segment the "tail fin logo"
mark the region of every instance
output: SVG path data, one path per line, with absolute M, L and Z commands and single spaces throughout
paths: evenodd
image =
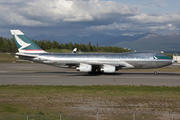
M 22 53 L 47 53 L 37 45 L 23 33 L 19 30 L 10 30 L 12 35 L 13 35 L 13 37 L 14 39 L 19 52 Z
M 27 47 L 31 45 L 31 43 L 25 43 L 22 39 L 17 36 L 15 32 L 14 31 L 14 36 L 18 44 L 21 46 L 18 50 L 22 50 L 22 49 Z

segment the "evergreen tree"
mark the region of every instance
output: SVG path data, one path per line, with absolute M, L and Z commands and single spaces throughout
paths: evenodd
M 65 45 L 65 49 L 69 49 L 69 44 L 66 43 Z
M 79 44 L 75 43 L 74 46 L 70 41 L 69 45 L 67 42 L 65 45 L 62 43 L 60 44 L 54 40 L 53 42 L 50 42 L 50 40 L 45 40 L 47 39 L 38 41 L 32 39 L 33 43 L 34 42 L 40 47 L 45 50 L 52 49 L 52 48 L 55 49 L 66 49 L 73 50 L 74 48 L 78 48 L 77 49 L 85 52 L 87 51 L 91 52 L 89 51 L 97 52 L 95 51 L 106 52 L 113 52 L 115 53 L 128 52 L 129 50 L 114 46 L 113 47 L 111 46 L 103 46 L 105 47 L 98 46 L 98 49 L 94 44 L 93 47 L 89 41 L 89 44 L 87 45 L 81 43 Z M 17 48 L 14 40 L 12 37 L 11 39 L 7 38 L 0 37 L 0 52 L 17 52 Z
M 9 39 L 10 38 L 6 39 L 8 38 L 3 38 L 3 48 L 2 52 L 10 52 L 11 50 L 11 48 L 9 47 L 11 47 Z
M 90 51 L 88 52 L 92 51 L 92 47 L 91 44 L 89 44 L 86 46 L 87 50 L 88 51 Z
M 44 50 L 46 50 L 51 49 L 51 44 L 50 40 L 46 40 L 45 38 L 44 43 L 44 48 L 43 46 Z
M 4 38 L 0 37 L 0 52 L 2 52 L 3 48 L 3 39 Z
M 16 44 L 13 37 L 12 39 L 11 37 L 11 40 L 12 52 L 17 52 L 18 51 L 17 48 Z
M 74 43 L 74 48 L 78 48 L 76 49 L 80 50 L 80 45 L 76 43 Z
M 69 50 L 73 50 L 73 45 L 71 41 L 69 44 Z
M 51 48 L 59 48 L 59 43 L 54 40 L 53 41 L 51 44 Z
M 94 44 L 92 48 L 93 52 L 97 52 L 97 49 L 95 45 Z
M 38 44 L 37 40 L 32 39 L 33 42 L 38 45 Z
M 83 51 L 87 51 L 86 46 L 86 45 L 81 43 L 80 46 L 80 50 Z
M 31 40 L 34 42 L 41 48 L 44 49 L 45 45 L 44 47 L 45 43 L 44 45 L 44 40 L 36 41 L 38 40 Z
M 65 49 L 65 46 L 62 42 L 59 47 L 61 49 Z

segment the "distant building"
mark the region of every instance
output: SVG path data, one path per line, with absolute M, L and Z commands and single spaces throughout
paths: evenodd
M 178 54 L 173 54 L 173 60 L 176 62 L 180 63 L 180 55 Z

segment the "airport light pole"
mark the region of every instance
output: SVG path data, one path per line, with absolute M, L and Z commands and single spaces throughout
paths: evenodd
M 28 120 L 28 111 L 27 113 L 27 120 Z
M 60 120 L 61 120 L 61 110 L 60 112 Z
M 98 108 L 97 110 L 97 120 L 98 120 Z

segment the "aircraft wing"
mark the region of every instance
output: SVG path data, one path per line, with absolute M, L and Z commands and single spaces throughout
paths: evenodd
M 73 63 L 66 63 L 66 65 L 71 66 L 79 66 L 81 64 L 86 64 L 94 66 L 101 66 L 108 65 L 117 67 L 122 68 L 133 68 L 135 67 L 130 64 L 126 62 L 112 63 L 105 63 L 107 62 L 104 63 L 100 62 L 102 63 L 96 62 L 75 62 Z

